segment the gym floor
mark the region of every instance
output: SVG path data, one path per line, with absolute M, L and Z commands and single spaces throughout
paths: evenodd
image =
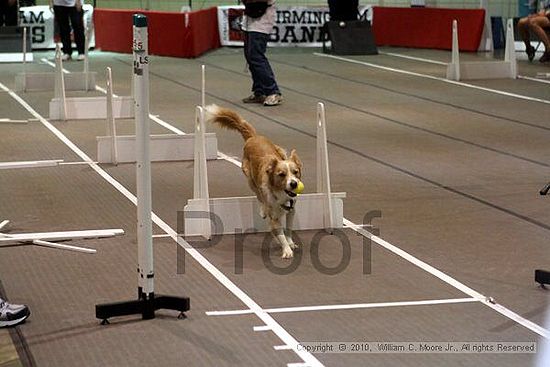
M 262 250 L 263 234 L 248 235 L 237 254 L 235 236 L 224 236 L 214 245 L 189 241 L 199 252 L 188 254 L 158 226 L 162 221 L 177 231 L 178 215 L 193 194 L 193 163 L 188 161 L 152 163 L 153 211 L 159 217 L 154 228 L 155 284 L 155 293 L 191 297 L 191 309 L 182 320 L 175 311 L 159 311 L 155 320 L 141 321 L 139 316 L 114 318 L 103 327 L 95 317 L 95 304 L 131 299 L 136 296 L 136 207 L 130 199 L 135 193 L 135 164 L 96 165 L 96 136 L 105 135 L 105 121 L 48 121 L 48 104 L 54 92 L 10 93 L 22 65 L 10 64 L 0 67 L 0 118 L 31 119 L 27 124 L 0 123 L 0 158 L 2 162 L 59 159 L 76 164 L 0 171 L 0 221 L 10 219 L 9 233 L 121 228 L 127 233 L 121 237 L 70 242 L 99 250 L 95 256 L 27 245 L 0 248 L 0 293 L 12 302 L 29 304 L 32 314 L 26 323 L 8 331 L 15 348 L 10 348 L 5 328 L 0 335 L 0 349 L 18 352 L 8 365 L 39 366 L 306 366 L 534 366 L 536 353 L 296 353 L 297 342 L 439 342 L 541 342 L 550 293 L 534 283 L 534 269 L 550 269 L 550 201 L 537 193 L 550 179 L 550 80 L 537 78 L 537 74 L 550 72 L 549 66 L 529 62 L 518 52 L 519 79 L 452 82 L 444 80 L 449 51 L 383 48 L 378 56 L 325 57 L 316 49 L 280 48 L 268 52 L 286 102 L 277 108 L 243 104 L 239 101 L 249 94 L 250 83 L 240 48 L 221 48 L 194 59 L 150 57 L 150 111 L 166 124 L 151 123 L 151 133 L 193 132 L 194 106 L 200 103 L 200 64 L 206 65 L 206 101 L 237 110 L 262 133 L 286 149 L 296 148 L 304 163 L 305 191 L 313 192 L 316 182 L 316 103 L 325 102 L 332 191 L 348 193 L 343 206 L 347 223 L 360 224 L 381 212 L 365 230 L 376 231 L 381 239 L 369 240 L 355 229 L 343 228 L 341 237 L 324 237 L 312 256 L 313 231 L 296 232 L 302 245 L 297 269 L 284 275 L 268 266 L 286 267 L 275 244 Z M 251 195 L 239 167 L 226 159 L 208 162 L 210 197 L 244 196 Z M 106 66 L 113 68 L 115 94 L 130 95 L 132 55 L 93 51 L 90 55 L 90 68 L 98 73 L 98 84 L 104 88 Z M 207 127 L 217 133 L 219 151 L 240 160 L 243 140 L 236 133 Z M 53 52 L 36 52 L 26 71 L 52 71 Z M 118 134 L 134 134 L 134 120 L 117 120 Z M 461 54 L 461 61 L 487 61 L 484 54 Z M 82 63 L 70 62 L 64 65 L 69 72 L 82 70 Z M 103 95 L 96 92 L 68 92 L 69 96 Z M 345 264 L 335 275 L 326 270 L 340 264 Z

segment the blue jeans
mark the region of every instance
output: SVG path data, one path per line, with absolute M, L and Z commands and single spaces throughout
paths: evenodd
M 244 51 L 245 57 L 251 73 L 253 81 L 252 90 L 255 95 L 262 95 L 281 94 L 275 79 L 274 74 L 268 60 L 265 55 L 269 36 L 268 34 L 256 32 L 245 32 Z

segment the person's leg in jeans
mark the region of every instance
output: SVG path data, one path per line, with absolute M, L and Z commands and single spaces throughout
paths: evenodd
M 248 46 L 249 54 L 248 59 L 249 67 L 254 78 L 254 82 L 262 92 L 262 93 L 268 97 L 264 103 L 269 105 L 273 104 L 266 101 L 269 99 L 273 99 L 274 97 L 268 98 L 271 96 L 278 96 L 279 102 L 275 104 L 280 104 L 280 91 L 276 82 L 273 71 L 267 58 L 265 55 L 267 47 L 267 42 L 269 38 L 268 34 L 256 32 L 248 32 Z
M 70 34 L 69 15 L 70 7 L 58 6 L 54 6 L 55 19 L 58 22 L 60 35 L 62 43 L 62 53 L 70 56 L 72 53 L 72 48 Z
M 244 53 L 252 78 L 252 89 L 253 95 L 244 99 L 243 102 L 248 103 L 262 103 L 265 98 L 265 95 L 261 86 L 258 81 L 259 79 L 256 68 L 251 67 L 251 53 L 250 32 L 244 32 Z
M 83 55 L 85 46 L 85 39 L 83 17 L 83 11 L 78 11 L 75 6 L 70 9 L 69 15 L 74 36 L 75 41 L 79 55 Z

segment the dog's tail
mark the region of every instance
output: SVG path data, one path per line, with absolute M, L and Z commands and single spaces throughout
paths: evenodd
M 245 120 L 237 113 L 229 109 L 220 107 L 214 104 L 206 106 L 207 120 L 211 122 L 216 123 L 223 127 L 231 130 L 235 130 L 241 133 L 242 136 L 245 141 L 252 137 L 257 135 L 255 128 L 251 125 Z

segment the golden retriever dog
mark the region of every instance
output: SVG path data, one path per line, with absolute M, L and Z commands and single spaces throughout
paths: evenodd
M 215 123 L 225 128 L 239 132 L 245 141 L 243 150 L 242 171 L 247 178 L 249 186 L 255 194 L 260 204 L 260 213 L 261 217 L 268 220 L 273 235 L 282 247 L 282 259 L 293 258 L 293 250 L 297 247 L 292 238 L 292 226 L 295 212 L 294 208 L 297 188 L 304 186 L 301 182 L 302 164 L 294 148 L 288 156 L 286 151 L 272 142 L 267 138 L 257 134 L 255 128 L 234 111 L 214 105 L 208 105 L 206 109 L 208 121 Z M 286 232 L 283 228 L 281 221 L 286 213 Z

